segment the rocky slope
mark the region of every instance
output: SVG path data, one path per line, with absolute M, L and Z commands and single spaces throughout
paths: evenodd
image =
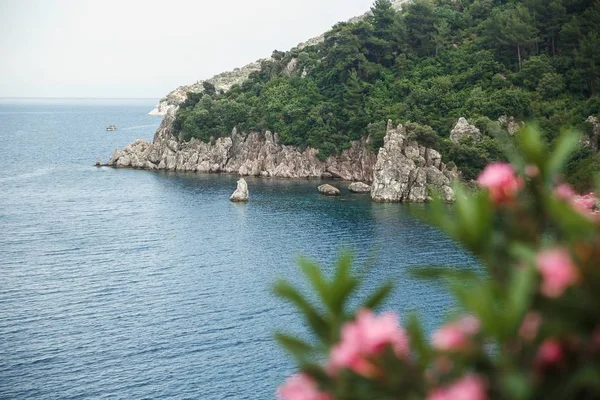
M 250 176 L 293 178 L 337 178 L 350 181 L 373 182 L 371 196 L 375 201 L 390 202 L 422 202 L 428 200 L 430 187 L 434 187 L 442 192 L 446 201 L 454 201 L 454 193 L 450 186 L 451 180 L 457 177 L 456 172 L 448 170 L 437 151 L 420 146 L 413 140 L 409 140 L 410 135 L 402 125 L 394 128 L 389 121 L 383 148 L 376 154 L 371 150 L 367 139 L 353 142 L 350 147 L 337 156 L 332 156 L 323 161 L 318 158 L 318 150 L 310 148 L 302 150 L 295 147 L 280 144 L 278 134 L 269 132 L 241 134 L 235 130 L 228 136 L 207 143 L 194 139 L 188 142 L 179 142 L 172 129 L 174 111 L 170 110 L 159 127 L 152 143 L 138 140 L 122 150 L 116 149 L 106 165 L 111 167 L 188 172 L 222 172 Z
M 451 186 L 452 181 L 458 178 L 456 169 L 450 169 L 442 162 L 440 153 L 435 150 L 421 146 L 415 141 L 410 139 L 410 134 L 402 124 L 394 128 L 388 120 L 387 132 L 384 138 L 384 145 L 379 151 L 375 167 L 371 195 L 372 199 L 379 202 L 424 202 L 429 200 L 431 188 L 439 190 L 445 201 L 451 202 L 455 200 L 455 194 Z
M 214 85 L 217 91 L 228 91 L 233 85 L 243 83 L 251 73 L 260 70 L 262 62 L 272 59 L 268 57 L 256 61 L 240 68 L 236 68 L 232 71 L 227 71 L 205 80 L 200 80 L 193 84 L 181 86 L 169 93 L 165 98 L 161 99 L 155 108 L 149 112 L 149 115 L 165 116 L 169 110 L 175 110 L 179 105 L 185 101 L 188 92 L 194 92 L 198 93 L 203 91 L 203 82 L 206 81 Z M 324 41 L 324 35 L 320 35 L 297 45 L 296 48 L 301 49 L 305 47 L 315 45 Z M 392 0 L 392 4 L 394 8 L 399 10 L 407 0 Z M 360 16 L 350 19 L 349 22 L 357 22 L 369 16 L 370 11 Z

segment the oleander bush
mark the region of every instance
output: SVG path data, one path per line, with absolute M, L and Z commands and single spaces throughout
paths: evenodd
M 281 400 L 382 399 L 474 400 L 493 399 L 600 399 L 600 218 L 593 193 L 579 195 L 563 181 L 561 173 L 580 139 L 576 133 L 566 132 L 558 138 L 554 147 L 549 149 L 536 126 L 529 125 L 518 134 L 515 148 L 506 148 L 508 163 L 489 164 L 478 177 L 478 184 L 485 190 L 469 191 L 456 184 L 457 199 L 452 218 L 441 200 L 435 200 L 428 208 L 425 217 L 477 257 L 482 268 L 478 271 L 438 267 L 414 269 L 415 276 L 442 281 L 455 298 L 458 308 L 456 316 L 426 337 L 417 315 L 398 316 L 394 311 L 378 312 L 393 287 L 392 283 L 386 282 L 353 309 L 348 304 L 357 304 L 354 294 L 362 278 L 352 270 L 352 256 L 342 253 L 332 277 L 326 277 L 317 265 L 302 259 L 300 265 L 316 296 L 307 297 L 287 281 L 277 282 L 276 293 L 296 307 L 312 333 L 312 340 L 303 340 L 287 333 L 277 333 L 277 339 L 295 360 L 298 371 L 277 390 Z

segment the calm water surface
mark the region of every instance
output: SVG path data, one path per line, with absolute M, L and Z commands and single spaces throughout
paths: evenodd
M 471 259 L 444 236 L 411 216 L 411 211 L 425 206 L 373 204 L 365 196 L 349 194 L 344 183 L 340 198 L 323 198 L 314 189 L 320 182 L 249 178 L 251 201 L 247 204 L 232 204 L 227 199 L 236 186 L 236 176 L 219 175 L 174 174 L 129 170 L 98 169 L 92 166 L 98 156 L 106 160 L 117 146 L 123 146 L 138 138 L 151 139 L 161 118 L 146 116 L 155 101 L 26 101 L 0 100 L 0 373 L 0 399 L 82 399 L 117 398 L 236 399 L 271 399 L 276 387 L 294 367 L 271 338 L 275 329 L 298 331 L 305 329 L 290 307 L 271 295 L 271 286 L 278 276 L 300 281 L 294 259 L 305 254 L 324 264 L 328 270 L 341 246 L 355 249 L 360 263 L 374 257 L 375 263 L 366 274 L 366 291 L 386 278 L 395 278 L 398 288 L 387 306 L 403 315 L 412 310 L 419 311 L 428 330 L 441 321 L 451 302 L 440 286 L 411 279 L 406 272 L 411 265 L 433 264 L 474 265 Z M 104 131 L 109 123 L 118 125 L 117 132 Z

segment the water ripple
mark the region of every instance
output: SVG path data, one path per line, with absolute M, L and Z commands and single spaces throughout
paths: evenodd
M 3 166 L 0 178 L 0 275 L 0 398 L 81 399 L 135 398 L 270 399 L 276 387 L 294 367 L 272 339 L 276 329 L 306 333 L 306 328 L 290 307 L 271 295 L 271 284 L 281 276 L 298 283 L 302 280 L 294 262 L 300 254 L 321 261 L 329 274 L 338 251 L 343 245 L 356 249 L 358 264 L 376 260 L 364 274 L 364 293 L 386 279 L 394 279 L 399 287 L 387 306 L 403 314 L 417 309 L 428 329 L 442 319 L 451 302 L 438 285 L 411 280 L 406 269 L 431 262 L 473 266 L 473 260 L 444 236 L 411 216 L 411 210 L 427 206 L 372 204 L 367 197 L 351 195 L 342 183 L 343 196 L 335 199 L 322 198 L 315 190 L 320 182 L 249 178 L 251 201 L 243 206 L 227 201 L 235 186 L 236 176 L 156 173 L 142 171 L 98 169 L 90 166 L 94 159 L 138 138 L 150 139 L 159 120 L 146 117 L 147 107 L 80 107 L 48 111 L 43 108 L 8 110 L 0 104 L 0 160 L 19 159 L 23 162 Z M 130 128 L 109 136 L 97 128 L 110 123 Z M 18 135 L 17 131 L 45 133 Z

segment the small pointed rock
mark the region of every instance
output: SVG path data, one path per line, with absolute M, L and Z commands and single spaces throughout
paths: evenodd
M 233 202 L 247 202 L 249 197 L 248 185 L 247 184 L 245 180 L 246 179 L 241 178 L 237 183 L 237 188 L 233 193 L 229 199 Z

